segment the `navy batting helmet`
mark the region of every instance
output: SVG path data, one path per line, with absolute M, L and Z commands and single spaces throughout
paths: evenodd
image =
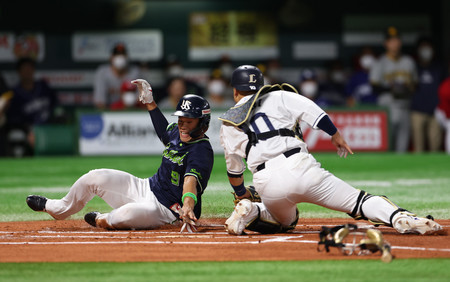
M 250 65 L 242 65 L 234 70 L 232 74 L 231 81 L 231 86 L 238 90 L 243 91 L 258 91 L 264 84 L 264 78 L 262 73 L 257 67 Z
M 177 116 L 192 118 L 199 118 L 199 123 L 197 127 L 189 133 L 192 138 L 196 138 L 203 134 L 208 129 L 211 118 L 211 109 L 208 101 L 202 97 L 197 95 L 191 94 L 187 94 L 181 98 L 177 105 L 176 110 L 172 115 Z

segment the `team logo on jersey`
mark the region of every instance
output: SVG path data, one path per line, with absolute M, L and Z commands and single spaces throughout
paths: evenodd
M 190 110 L 191 108 L 191 102 L 188 100 L 183 100 L 182 102 L 181 109 L 186 110 Z
M 167 159 L 173 163 L 178 165 L 181 166 L 183 165 L 183 161 L 186 156 L 187 156 L 189 152 L 184 153 L 186 154 L 180 155 L 178 151 L 174 150 L 169 150 L 169 144 L 163 152 L 163 157 Z
M 249 83 L 256 83 L 257 82 L 255 78 L 256 75 L 254 74 L 250 74 L 249 76 L 250 80 L 249 78 Z

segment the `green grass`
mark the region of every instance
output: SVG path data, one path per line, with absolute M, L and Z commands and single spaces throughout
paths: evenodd
M 422 281 L 448 281 L 450 277 L 450 259 L 416 259 L 412 260 L 395 260 L 387 265 L 377 260 L 327 261 L 239 262 L 188 262 L 166 263 L 0 263 L 0 281 L 42 281 L 43 277 L 48 281 L 219 281 Z M 446 219 L 450 218 L 450 156 L 442 154 L 404 155 L 389 154 L 359 153 L 342 160 L 334 154 L 315 154 L 316 159 L 322 163 L 323 167 L 354 186 L 374 194 L 384 194 L 401 206 L 422 215 L 432 214 L 437 218 Z M 47 214 L 31 212 L 24 201 L 28 194 L 41 194 L 51 198 L 58 198 L 63 196 L 78 177 L 92 169 L 99 168 L 112 168 L 127 171 L 139 177 L 148 177 L 155 173 L 160 163 L 160 157 L 56 157 L 20 159 L 0 159 L 0 221 L 52 219 Z M 231 191 L 227 179 L 223 156 L 216 156 L 212 177 L 204 196 L 203 217 L 227 217 L 233 209 Z M 300 204 L 300 217 L 347 217 L 347 215 L 310 204 Z M 107 211 L 111 209 L 97 196 L 84 209 L 72 218 L 81 218 L 86 212 L 94 210 Z M 247 172 L 245 176 L 247 185 L 251 183 L 251 175 Z
M 6 281 L 109 281 L 210 281 L 360 281 L 448 281 L 450 276 L 448 269 L 450 259 L 409 259 L 407 260 L 395 260 L 388 265 L 376 260 L 318 261 L 283 261 L 223 262 L 204 262 L 132 263 L 28 263 L 24 264 L 14 263 L 0 264 L 0 276 Z
M 362 153 L 351 156 L 346 159 L 339 158 L 334 154 L 323 154 L 315 154 L 316 159 L 322 163 L 323 167 L 356 187 L 378 195 L 385 195 L 399 205 L 416 213 L 425 215 L 432 214 L 437 218 L 450 218 L 450 194 L 448 190 L 450 186 L 450 156 L 441 154 L 406 155 Z M 47 214 L 31 212 L 25 203 L 25 199 L 28 194 L 41 194 L 50 198 L 60 198 L 66 193 L 72 184 L 82 175 L 92 169 L 99 168 L 112 168 L 126 171 L 142 178 L 148 177 L 155 173 L 160 164 L 160 156 L 152 156 L 128 157 L 61 157 L 14 159 L 0 159 L 0 221 L 51 219 Z M 225 162 L 223 156 L 219 155 L 215 159 L 213 171 L 209 185 L 204 195 L 203 217 L 227 217 L 233 208 L 231 191 L 225 171 Z M 299 204 L 301 217 L 347 217 L 347 215 L 310 204 Z M 102 200 L 97 197 L 86 206 L 84 210 L 72 217 L 76 219 L 81 218 L 87 212 L 95 210 L 106 212 L 111 210 Z M 251 174 L 247 172 L 245 176 L 247 184 L 252 183 Z

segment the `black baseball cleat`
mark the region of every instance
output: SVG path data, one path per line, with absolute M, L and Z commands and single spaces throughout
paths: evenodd
M 37 195 L 29 195 L 26 200 L 27 203 L 30 208 L 35 211 L 45 211 L 45 207 L 47 200 L 45 197 Z
M 84 217 L 84 220 L 89 224 L 94 227 L 97 227 L 96 221 L 96 217 L 101 214 L 99 213 L 101 212 L 93 211 L 95 212 L 91 212 L 87 213 Z

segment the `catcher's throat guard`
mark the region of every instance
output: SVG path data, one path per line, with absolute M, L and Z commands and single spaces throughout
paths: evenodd
M 294 92 L 298 94 L 297 90 L 291 85 L 286 83 L 280 84 L 282 85 L 277 84 L 273 85 L 266 85 L 259 89 L 260 90 L 249 99 L 249 100 L 242 104 L 231 108 L 227 111 L 221 116 L 220 115 L 219 120 L 229 123 L 235 126 L 239 126 L 246 122 L 251 115 L 252 110 L 253 110 L 257 100 L 261 97 L 270 92 L 275 91 L 282 90 L 287 91 Z

